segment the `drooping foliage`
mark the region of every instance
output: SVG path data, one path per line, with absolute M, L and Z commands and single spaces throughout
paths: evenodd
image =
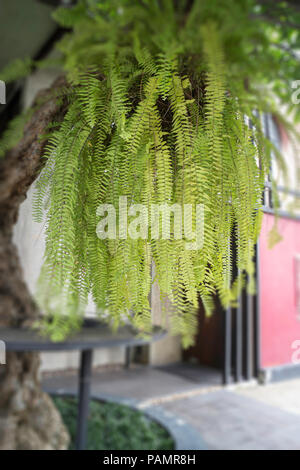
M 287 49 L 299 45 L 299 33 L 290 24 L 292 15 L 287 2 L 280 2 L 269 17 L 268 3 L 245 0 L 174 1 L 169 0 L 111 1 L 80 1 L 74 8 L 60 8 L 54 15 L 59 24 L 73 29 L 60 41 L 61 62 L 67 74 L 68 86 L 60 93 L 69 100 L 68 111 L 62 123 L 50 129 L 45 165 L 36 184 L 34 207 L 35 218 L 40 222 L 46 217 L 46 252 L 38 289 L 38 299 L 42 309 L 51 315 L 43 326 L 53 339 L 61 339 L 80 324 L 89 296 L 93 298 L 101 315 L 116 326 L 128 320 L 145 334 L 151 330 L 151 310 L 149 296 L 153 280 L 158 282 L 162 298 L 168 297 L 172 306 L 171 322 L 174 332 L 182 335 L 184 346 L 191 343 L 195 329 L 195 315 L 200 297 L 208 313 L 213 309 L 212 295 L 217 294 L 225 307 L 234 303 L 247 275 L 249 291 L 254 292 L 254 249 L 261 221 L 261 196 L 272 153 L 279 153 L 264 136 L 259 114 L 270 111 L 283 122 L 273 93 L 288 102 L 291 93 L 289 81 L 300 71 L 297 58 L 278 47 L 284 43 Z M 100 218 L 96 211 L 100 204 L 113 204 L 118 222 L 120 197 L 127 197 L 127 204 L 143 204 L 151 220 L 154 205 L 190 204 L 193 208 L 185 217 L 183 238 L 174 236 L 178 223 L 173 216 L 170 238 L 152 237 L 150 228 L 137 239 L 123 236 L 117 224 L 116 239 L 98 238 L 96 231 Z M 196 226 L 195 205 L 204 205 L 204 239 L 200 249 L 185 249 Z M 238 277 L 233 280 L 231 239 L 234 233 L 236 241 Z

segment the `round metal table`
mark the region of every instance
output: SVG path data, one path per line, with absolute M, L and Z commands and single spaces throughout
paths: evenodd
M 72 351 L 76 350 L 80 351 L 80 363 L 78 375 L 78 409 L 76 439 L 76 449 L 81 450 L 86 448 L 87 430 L 87 423 L 89 408 L 92 370 L 93 349 L 110 348 L 120 346 L 126 347 L 126 365 L 129 366 L 130 356 L 129 351 L 132 346 L 148 344 L 163 337 L 167 333 L 159 327 L 154 327 L 151 337 L 146 339 L 138 336 L 136 331 L 130 326 L 123 326 L 113 333 L 109 326 L 93 319 L 86 319 L 82 328 L 78 333 L 61 342 L 53 342 L 34 331 L 29 329 L 9 328 L 0 328 L 0 340 L 5 341 L 6 351 L 20 352 L 47 351 L 57 352 L 60 351 Z

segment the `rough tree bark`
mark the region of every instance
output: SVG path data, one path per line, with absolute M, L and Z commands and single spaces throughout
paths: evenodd
M 66 107 L 64 103 L 58 103 L 53 91 L 64 85 L 64 78 L 58 78 L 50 90 L 43 91 L 36 97 L 44 103 L 38 107 L 25 129 L 23 138 L 17 146 L 6 154 L 5 158 L 0 163 L 0 326 L 27 327 L 33 323 L 39 315 L 38 309 L 27 288 L 22 276 L 22 271 L 19 260 L 17 250 L 12 241 L 12 235 L 13 227 L 17 220 L 20 203 L 26 198 L 26 193 L 29 187 L 35 179 L 42 165 L 42 156 L 46 141 L 38 140 L 50 122 L 58 121 L 63 117 Z M 49 396 L 41 390 L 39 375 L 39 355 L 35 353 L 7 353 L 6 366 L 0 366 L 0 450 L 7 449 L 65 449 L 68 445 L 69 437 L 58 412 L 52 402 Z

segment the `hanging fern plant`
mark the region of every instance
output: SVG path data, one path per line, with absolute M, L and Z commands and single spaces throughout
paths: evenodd
M 277 46 L 285 40 L 299 45 L 299 35 L 269 19 L 268 3 L 249 0 L 187 1 L 81 1 L 74 8 L 59 8 L 53 16 L 60 24 L 73 29 L 58 44 L 68 85 L 60 91 L 58 99 L 68 99 L 68 109 L 62 123 L 55 123 L 50 130 L 45 165 L 36 184 L 34 207 L 35 219 L 40 222 L 46 217 L 46 251 L 38 289 L 38 300 L 42 310 L 51 315 L 42 323 L 53 339 L 61 339 L 80 324 L 90 294 L 101 314 L 116 326 L 128 320 L 144 334 L 151 330 L 150 290 L 154 279 L 158 282 L 162 298 L 169 297 L 172 307 L 171 320 L 173 331 L 181 334 L 184 346 L 191 344 L 195 332 L 197 307 L 200 298 L 209 314 L 213 308 L 212 296 L 217 293 L 224 307 L 234 303 L 247 275 L 249 292 L 254 293 L 254 249 L 261 223 L 261 194 L 273 151 L 284 168 L 279 151 L 265 138 L 259 117 L 260 113 L 272 111 L 291 133 L 292 128 L 279 113 L 274 97 L 279 90 L 283 101 L 290 101 L 289 80 L 295 79 L 300 63 L 291 56 L 282 64 L 283 52 Z M 152 235 L 150 226 L 136 239 L 123 234 L 120 224 L 120 198 L 126 206 L 141 204 L 150 220 L 157 205 L 203 207 L 203 244 L 195 249 L 186 249 L 197 224 L 194 210 L 182 214 L 189 229 L 180 237 L 174 236 L 180 222 L 173 215 L 169 239 Z M 101 204 L 114 206 L 117 224 L 115 237 L 98 236 L 97 229 L 100 219 L 98 208 Z M 238 279 L 232 279 L 232 257 L 230 239 L 234 233 L 237 241 Z M 287 20 L 296 13 L 290 10 L 287 2 L 282 2 L 281 13 Z M 14 75 L 11 67 L 3 75 L 4 79 Z

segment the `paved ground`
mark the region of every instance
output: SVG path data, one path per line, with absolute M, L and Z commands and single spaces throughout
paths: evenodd
M 205 369 L 196 372 L 191 369 L 184 372 L 182 368 L 170 367 L 161 369 L 143 368 L 138 367 L 128 370 L 94 372 L 92 392 L 98 395 L 120 398 L 129 398 L 138 400 L 141 407 L 158 406 L 167 412 L 178 417 L 198 430 L 211 449 L 233 449 L 300 450 L 300 379 L 262 386 L 253 384 L 225 389 L 220 386 L 220 377 Z M 75 375 L 46 378 L 44 384 L 46 390 L 75 391 L 77 386 Z
M 240 388 L 236 392 L 246 397 L 250 397 L 289 412 L 300 415 L 300 379 L 292 380 L 270 384 L 263 386 Z
M 299 416 L 261 402 L 234 392 L 223 390 L 213 392 L 163 404 L 164 408 L 190 422 L 201 434 L 204 440 L 214 449 L 255 450 L 300 450 L 300 420 Z

